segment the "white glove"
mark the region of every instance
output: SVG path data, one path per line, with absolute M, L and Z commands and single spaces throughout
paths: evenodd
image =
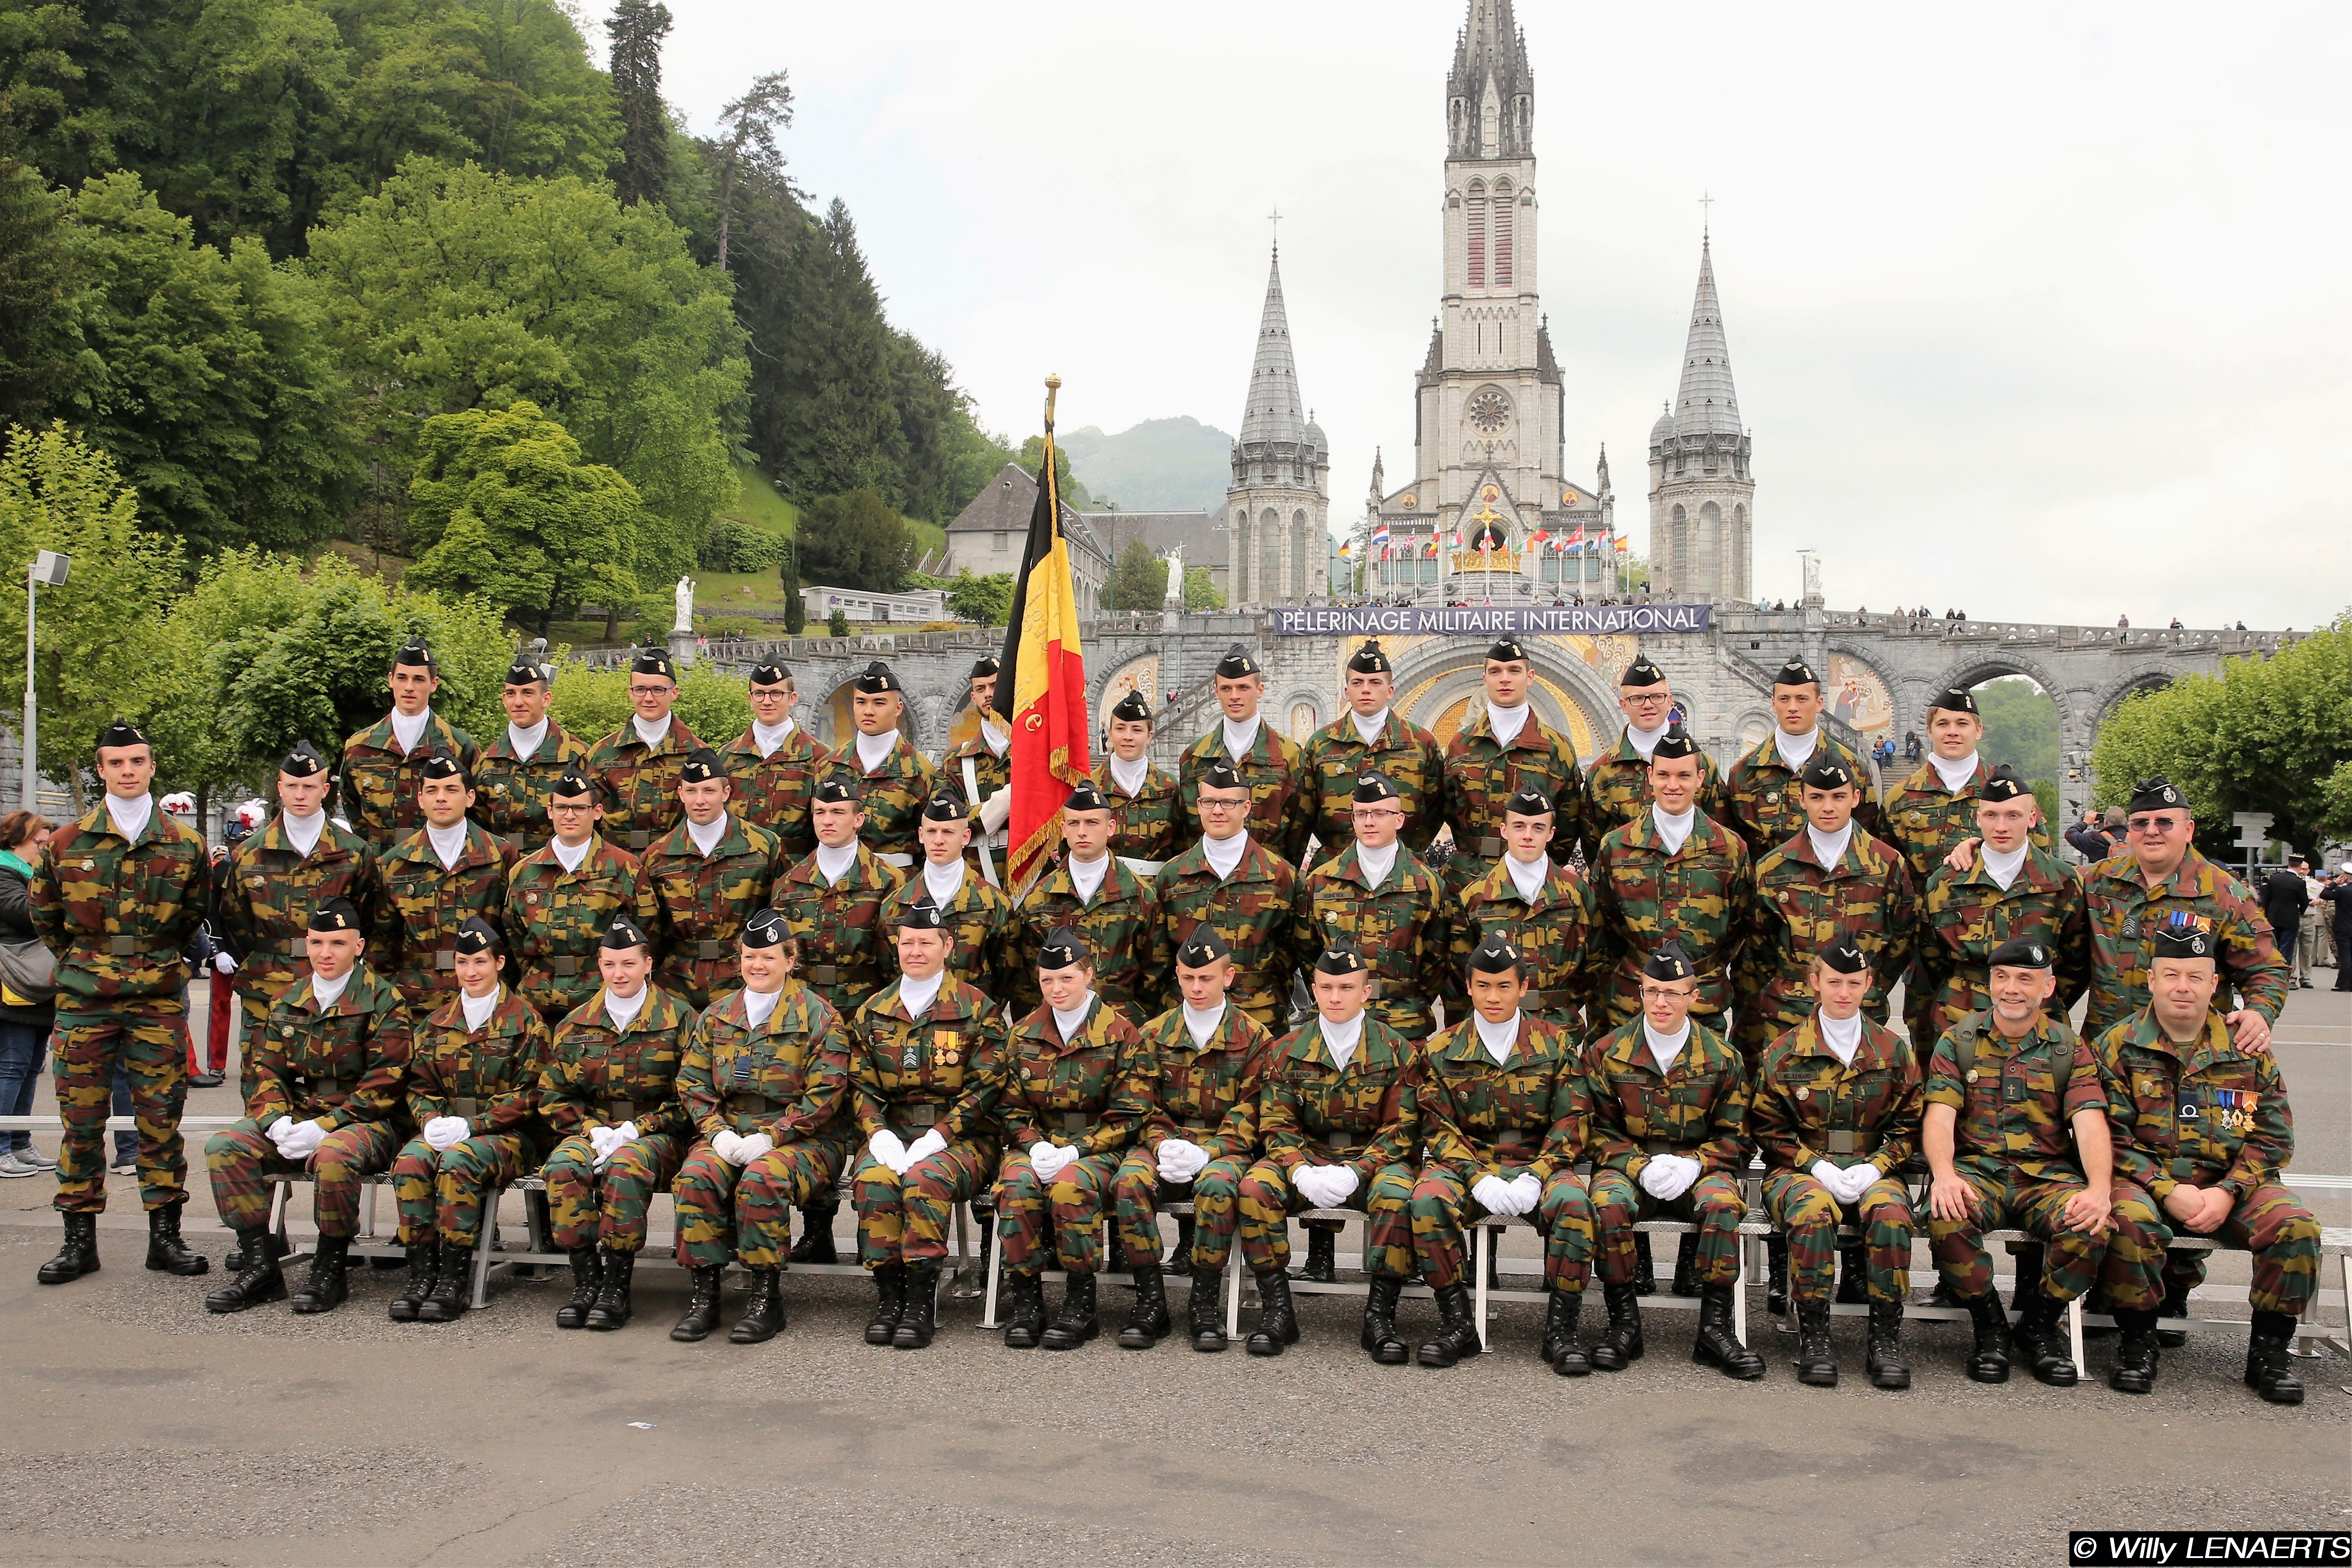
M 634 1121 L 622 1122 L 615 1131 L 618 1135 L 618 1143 L 624 1143 L 635 1141 L 642 1135 Z
M 869 1141 L 869 1152 L 896 1174 L 903 1176 L 911 1166 L 905 1145 L 896 1133 L 886 1129 L 876 1131 Z
M 421 1131 L 429 1146 L 436 1152 L 445 1151 L 469 1136 L 470 1127 L 466 1118 L 455 1116 L 431 1118 L 425 1123 Z
M 1879 1178 L 1879 1173 L 1874 1165 L 1865 1163 L 1846 1167 L 1843 1173 L 1846 1180 L 1846 1187 L 1840 1194 L 1843 1201 L 1848 1205 L 1856 1204 L 1868 1190 Z
M 1479 1177 L 1473 1185 L 1472 1195 L 1492 1215 L 1502 1217 L 1516 1217 L 1525 1211 L 1511 1183 L 1496 1175 L 1489 1174 Z
M 1311 1166 L 1303 1168 L 1296 1183 L 1299 1191 L 1309 1198 L 1312 1207 L 1328 1208 L 1340 1207 L 1358 1187 L 1359 1178 L 1351 1168 L 1342 1165 Z
M 281 1156 L 290 1158 L 287 1152 L 288 1140 L 299 1124 L 289 1116 L 285 1116 L 272 1122 L 266 1130 L 266 1133 L 277 1147 Z
M 709 1145 L 713 1152 L 724 1162 L 739 1167 L 746 1163 L 740 1152 L 740 1148 L 743 1141 L 742 1137 L 730 1130 L 722 1130 L 710 1137 Z
M 1842 1204 L 1850 1201 L 1844 1196 L 1845 1178 L 1843 1171 L 1827 1159 L 1820 1159 L 1809 1166 L 1809 1173 L 1831 1193 L 1832 1197 Z
M 1702 1170 L 1699 1161 L 1690 1157 L 1668 1154 L 1653 1157 L 1643 1170 L 1641 1182 L 1645 1191 L 1661 1201 L 1670 1202 L 1679 1198 L 1696 1183 Z
M 740 1137 L 737 1146 L 737 1156 L 733 1163 L 740 1166 L 744 1166 L 772 1150 L 774 1146 L 772 1138 L 764 1131 Z
M 1170 1137 L 1162 1141 L 1157 1153 L 1159 1177 L 1162 1180 L 1181 1184 L 1191 1183 L 1210 1160 L 1207 1151 L 1195 1142 L 1182 1138 Z
M 297 1123 L 278 1141 L 281 1153 L 289 1161 L 306 1161 L 323 1142 L 326 1131 L 315 1119 Z
M 925 1131 L 906 1152 L 909 1166 L 944 1151 L 948 1142 L 947 1137 L 935 1126 Z
M 225 952 L 215 953 L 212 963 L 215 973 L 225 976 L 233 975 L 236 973 L 237 965 L 234 957 Z
M 1011 791 L 1009 787 L 984 797 L 977 815 L 986 833 L 992 835 L 1003 830 L 1009 818 L 1011 805 Z
M 1534 1211 L 1541 1200 L 1543 1183 L 1531 1172 L 1522 1172 L 1512 1179 L 1511 1184 L 1518 1195 L 1520 1204 L 1517 1213 L 1524 1215 Z
M 602 1171 L 608 1161 L 625 1141 L 617 1128 L 599 1125 L 590 1128 L 588 1133 L 593 1157 L 591 1167 L 596 1171 Z
M 1031 1146 L 1028 1152 L 1035 1175 L 1041 1183 L 1049 1184 L 1080 1156 L 1075 1148 L 1059 1148 L 1048 1142 L 1041 1142 Z

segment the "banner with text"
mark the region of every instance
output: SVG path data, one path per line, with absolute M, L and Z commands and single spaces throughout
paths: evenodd
M 1698 633 L 1709 629 L 1712 605 L 1670 604 L 1572 606 L 1527 605 L 1475 607 L 1392 606 L 1276 608 L 1271 612 L 1273 635 L 1285 637 L 1470 636 L 1474 637 Z

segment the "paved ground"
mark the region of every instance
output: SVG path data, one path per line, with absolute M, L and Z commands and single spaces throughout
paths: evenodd
M 800 1559 L 834 1563 L 1424 1563 L 1568 1558 L 1605 1563 L 2056 1563 L 2068 1526 L 2340 1526 L 2352 1518 L 2352 1372 L 2339 1356 L 2298 1363 L 2312 1394 L 2299 1410 L 2266 1407 L 2238 1382 L 2242 1341 L 2205 1334 L 2168 1357 L 2155 1395 L 1968 1383 L 1958 1326 L 1913 1329 L 1914 1390 L 1891 1395 L 1860 1386 L 1858 1324 L 1839 1322 L 1844 1387 L 1801 1389 L 1752 1300 L 1771 1375 L 1741 1386 L 1688 1363 L 1689 1313 L 1653 1310 L 1650 1355 L 1626 1374 L 1560 1381 L 1533 1359 L 1536 1308 L 1500 1308 L 1494 1354 L 1450 1372 L 1373 1368 L 1355 1348 L 1351 1302 L 1307 1299 L 1307 1340 L 1279 1361 L 1094 1345 L 1066 1355 L 1007 1352 L 960 1305 L 929 1352 L 873 1351 L 858 1338 L 869 1297 L 856 1279 L 789 1280 L 792 1327 L 766 1347 L 670 1344 L 682 1277 L 646 1274 L 637 1322 L 612 1336 L 554 1331 L 560 1281 L 502 1287 L 488 1310 L 449 1326 L 390 1324 L 382 1314 L 398 1276 L 362 1271 L 351 1305 L 324 1319 L 294 1319 L 278 1308 L 214 1320 L 197 1303 L 207 1285 L 141 1271 L 135 1200 L 119 1179 L 99 1276 L 54 1290 L 30 1283 L 55 1237 L 42 1181 L 0 1183 L 0 1475 L 8 1563 L 586 1564 Z M 2352 1173 L 2352 998 L 2297 992 L 2280 1042 L 2301 1125 L 2301 1169 Z M 216 1260 L 224 1243 L 200 1194 L 190 1230 Z M 2226 1259 L 2210 1293 L 2218 1310 L 2234 1298 Z M 2346 1194 L 2314 1205 L 2343 1225 Z

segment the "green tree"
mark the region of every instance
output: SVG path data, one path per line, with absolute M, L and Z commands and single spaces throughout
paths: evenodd
M 618 160 L 613 171 L 615 187 L 623 200 L 633 205 L 660 201 L 667 182 L 670 133 L 667 107 L 661 94 L 661 47 L 673 24 L 667 6 L 646 0 L 617 0 L 605 24 L 609 42 L 608 59 L 620 124 Z
M 836 606 L 828 614 L 827 622 L 828 635 L 834 637 L 845 637 L 850 635 L 849 624 L 845 611 Z
M 1212 572 L 1206 567 L 1187 567 L 1185 574 L 1183 594 L 1185 610 L 1193 614 L 1221 610 L 1226 607 L 1227 600 L 1224 592 L 1215 586 Z
M 1058 496 L 1063 504 L 1078 510 L 1097 510 L 1097 501 L 1072 471 L 1070 454 L 1057 444 L 1055 466 Z M 1041 470 L 1044 456 L 1044 437 L 1031 436 L 1025 440 L 1016 459 L 1024 469 L 1034 477 Z
M 804 510 L 798 530 L 799 568 L 804 581 L 822 585 L 891 593 L 902 590 L 914 564 L 916 546 L 911 530 L 874 491 L 867 489 L 848 494 L 821 496 Z
M 797 567 L 799 548 L 797 539 L 783 541 L 783 552 L 779 566 L 780 583 L 785 604 L 785 627 L 787 637 L 799 637 L 804 634 L 806 622 L 805 603 Z
M 1130 540 L 1118 556 L 1110 586 L 1110 609 L 1130 612 L 1146 612 L 1161 609 L 1166 598 L 1168 568 L 1140 537 Z
M 1974 689 L 1984 729 L 1980 751 L 1989 763 L 2009 765 L 2026 780 L 2054 779 L 2061 768 L 2061 734 L 2055 704 L 2032 680 L 2021 675 L 1990 680 Z
M 314 590 L 299 559 L 248 547 L 217 552 L 201 563 L 194 589 L 174 601 L 163 627 L 166 674 L 145 729 L 158 745 L 160 785 L 165 789 L 194 789 L 203 797 L 230 785 L 266 781 L 277 760 L 244 747 L 219 721 L 229 679 L 245 666 L 240 653 L 299 618 Z M 329 755 L 341 736 L 312 736 L 313 743 Z
M 967 570 L 960 572 L 947 592 L 946 607 L 960 618 L 985 625 L 1002 626 L 1008 625 L 1013 603 L 1013 576 L 1009 573 L 975 575 Z
M 774 185 L 784 182 L 784 161 L 776 142 L 776 132 L 791 123 L 792 96 L 785 71 L 778 70 L 755 79 L 748 93 L 722 108 L 719 121 L 723 133 L 716 144 L 719 153 L 717 233 L 715 265 L 723 271 L 729 265 L 732 201 L 738 175 L 749 175 Z
M 0 162 L 0 424 L 37 422 L 69 383 L 79 345 L 72 321 L 70 239 L 65 226 L 68 199 L 47 187 L 38 172 L 26 164 Z

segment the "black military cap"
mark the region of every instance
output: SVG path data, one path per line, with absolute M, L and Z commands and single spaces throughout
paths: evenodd
M 615 914 L 600 941 L 600 947 L 615 951 L 625 951 L 651 945 L 647 935 L 634 920 L 625 914 Z
M 1822 948 L 1817 955 L 1821 963 L 1832 972 L 1850 974 L 1863 973 L 1870 968 L 1869 960 L 1860 948 L 1849 941 L 1841 939 L 1833 941 Z
M 744 923 L 741 933 L 741 943 L 745 948 L 762 949 L 779 946 L 791 937 L 790 926 L 779 910 L 770 908 L 758 910 Z
M 1554 803 L 1539 789 L 1531 784 L 1522 784 L 1520 788 L 1509 797 L 1505 805 L 1505 814 L 1529 816 L 1552 814 L 1555 810 Z
M 453 942 L 454 950 L 460 953 L 477 954 L 491 951 L 503 945 L 502 934 L 498 928 L 478 914 L 468 918 L 460 927 Z
M 1696 972 L 1678 942 L 1670 940 L 1658 947 L 1643 965 L 1642 973 L 1645 978 L 1667 981 L 1695 978 Z
M 1505 938 L 1488 934 L 1473 952 L 1468 965 L 1473 972 L 1497 973 L 1518 971 L 1522 962 L 1519 951 Z
M 1791 656 L 1776 673 L 1773 682 L 1774 687 L 1812 685 L 1818 687 L 1821 683 L 1818 676 L 1801 657 Z
M 1667 684 L 1667 676 L 1646 654 L 1639 654 L 1625 670 L 1620 679 L 1621 689 L 1643 689 Z
M 1200 775 L 1200 787 L 1222 790 L 1246 789 L 1244 779 L 1228 760 L 1218 758 L 1211 762 Z
M 899 930 L 940 931 L 944 929 L 944 921 L 936 904 L 927 896 L 910 904 L 903 910 L 897 923 Z
M 679 776 L 681 783 L 693 784 L 713 782 L 726 777 L 723 763 L 717 752 L 708 746 L 698 747 L 688 754 L 682 765 Z
M 1692 757 L 1699 755 L 1699 749 L 1685 729 L 1678 725 L 1670 725 L 1653 748 L 1652 761 L 1669 760 Z
M 328 764 L 307 739 L 298 741 L 281 763 L 279 771 L 283 775 L 294 777 L 312 777 L 328 771 Z
M 676 672 L 672 660 L 667 651 L 658 646 L 649 644 L 638 650 L 632 663 L 630 671 L 631 675 L 656 675 L 676 680 Z
M 1832 757 L 1817 755 L 1809 761 L 1800 775 L 1802 785 L 1818 790 L 1828 791 L 1852 786 L 1854 783 L 1853 775 L 1843 764 Z
M 419 769 L 419 778 L 425 780 L 441 780 L 454 778 L 467 780 L 468 775 L 461 759 L 445 748 L 436 748 L 427 757 Z
M 2032 792 L 2008 763 L 1995 766 L 1980 795 L 1980 799 L 1990 801 L 2008 801 L 2032 797 Z
M 1261 668 L 1244 645 L 1237 643 L 1233 645 L 1215 668 L 1215 675 L 1221 678 L 1231 679 L 1262 674 Z
M 2179 960 L 2217 957 L 2218 946 L 2214 934 L 2205 923 L 2184 910 L 2173 913 L 2155 931 L 2152 941 L 2152 958 L 2169 958 Z
M 110 723 L 100 734 L 96 742 L 98 748 L 129 747 L 152 744 L 138 727 L 125 721 L 118 719 Z
M 308 922 L 308 930 L 314 931 L 356 931 L 362 929 L 360 912 L 350 900 L 339 896 L 321 900 L 313 908 Z
M 1150 706 L 1139 690 L 1131 690 L 1110 710 L 1110 716 L 1114 719 L 1125 721 L 1154 722 L 1154 715 Z
M 1528 656 L 1520 642 L 1513 637 L 1504 637 L 1491 645 L 1485 657 L 1486 662 L 1528 662 Z
M 1318 958 L 1315 967 L 1318 973 L 1335 975 L 1346 975 L 1366 973 L 1369 967 L 1360 953 L 1349 946 L 1333 946 L 1324 950 Z
M 569 799 L 594 794 L 594 784 L 576 763 L 567 763 L 551 789 L 551 796 Z
M 546 682 L 548 679 L 545 669 L 534 664 L 519 660 L 510 665 L 503 678 L 503 685 L 517 686 Z
M 1359 673 L 1394 673 L 1391 663 L 1376 639 L 1366 639 L 1362 645 L 1349 659 L 1346 667 L 1349 671 Z
M 748 685 L 757 687 L 772 686 L 790 682 L 793 679 L 789 668 L 779 662 L 764 661 L 751 667 L 748 674 Z
M 1042 971 L 1056 971 L 1069 968 L 1088 961 L 1089 951 L 1084 939 L 1069 928 L 1055 928 L 1045 937 L 1039 950 L 1037 967 Z
M 1001 662 L 998 657 L 992 655 L 983 655 L 973 662 L 968 676 L 968 679 L 978 679 L 996 677 L 1000 673 Z
M 1375 804 L 1401 799 L 1401 794 L 1392 783 L 1378 773 L 1367 773 L 1359 776 L 1354 786 L 1352 801 L 1357 804 Z
M 870 695 L 889 692 L 903 692 L 904 687 L 888 664 L 879 660 L 873 660 L 855 679 L 855 689 L 859 693 Z
M 1929 700 L 1927 710 L 1931 713 L 1937 710 L 1978 714 L 1979 710 L 1971 692 L 1956 687 L 1944 689 Z
M 2189 806 L 2187 799 L 2166 776 L 2158 774 L 2139 781 L 2134 787 L 2126 806 L 2127 815 L 2173 808 L 2185 809 Z
M 2014 937 L 2004 942 L 1990 955 L 1989 967 L 2050 969 L 2054 967 L 2055 956 L 2052 949 L 2042 943 L 2024 937 Z
M 429 669 L 435 667 L 435 658 L 429 646 L 423 638 L 412 638 L 396 652 L 393 662 L 395 667 L 416 667 Z
M 1112 803 L 1092 780 L 1083 780 L 1071 789 L 1065 802 L 1063 810 L 1084 812 L 1112 810 Z
M 814 802 L 829 804 L 859 803 L 862 799 L 861 786 L 854 774 L 838 772 L 823 780 L 815 786 L 813 795 Z
M 942 793 L 933 795 L 925 803 L 920 815 L 923 821 L 951 823 L 967 821 L 968 813 L 964 803 L 950 795 Z
M 1178 950 L 1176 960 L 1181 966 L 1197 969 L 1206 967 L 1230 955 L 1230 950 L 1213 925 L 1204 921 L 1198 925 L 1192 934 Z

